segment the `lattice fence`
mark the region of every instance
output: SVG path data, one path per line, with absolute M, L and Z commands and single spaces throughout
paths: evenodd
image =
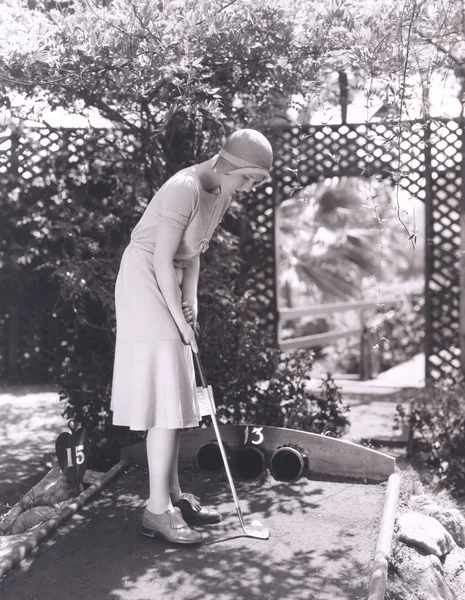
M 28 215 L 28 207 L 35 207 L 34 214 L 39 216 L 41 208 L 45 217 L 52 203 L 62 203 L 64 207 L 77 196 L 85 208 L 88 196 L 105 201 L 111 187 L 127 185 L 134 186 L 134 195 L 147 193 L 145 174 L 145 157 L 141 154 L 140 145 L 132 134 L 115 130 L 59 129 L 43 128 L 20 130 L 0 136 L 0 188 L 10 194 L 3 198 L 2 216 L 9 215 L 8 223 L 13 222 L 15 214 L 21 223 L 16 232 L 7 231 L 0 221 L 0 249 L 5 259 L 0 270 L 0 377 L 22 382 L 47 382 L 64 359 L 66 348 L 62 347 L 62 333 L 53 308 L 59 300 L 59 288 L 45 273 L 36 269 L 46 257 L 34 257 L 34 248 L 28 248 L 20 231 L 26 221 L 39 217 Z
M 246 275 L 244 286 L 248 291 L 251 300 L 250 306 L 259 317 L 264 328 L 269 329 L 272 334 L 276 336 L 276 273 L 275 246 L 275 222 L 274 193 L 273 184 L 268 185 L 260 188 L 250 196 L 246 206 L 247 222 L 248 227 L 241 244 L 246 270 Z
M 307 185 L 326 178 L 348 176 L 377 177 L 391 180 L 425 202 L 427 219 L 426 270 L 426 294 L 425 299 L 427 375 L 435 380 L 460 365 L 459 321 L 460 317 L 460 215 L 463 130 L 456 121 L 415 121 L 401 124 L 394 122 L 275 129 L 268 133 L 275 153 L 271 182 L 246 199 L 248 221 L 242 245 L 245 266 L 244 286 L 264 327 L 276 327 L 276 270 L 275 237 L 276 209 L 282 201 L 297 193 Z M 0 140 L 0 182 L 9 173 L 16 173 L 15 184 L 33 189 L 49 187 L 61 178 L 75 178 L 77 182 L 91 178 L 93 167 L 98 166 L 114 176 L 144 182 L 147 159 L 133 135 L 116 131 L 58 130 L 43 128 L 27 138 L 20 134 L 12 141 Z M 27 362 L 24 371 L 42 373 L 50 361 L 60 361 L 60 355 L 36 351 L 37 340 L 45 336 L 41 323 L 36 323 L 32 313 L 17 328 L 19 354 L 37 357 L 33 367 Z M 7 338 L 11 329 L 11 312 L 3 301 L 0 311 L 0 329 L 2 336 L 0 347 L 0 374 L 5 374 L 5 362 L 11 347 Z M 7 188 L 12 184 L 9 176 Z
M 261 261 L 256 284 L 251 277 L 250 285 L 255 287 L 263 302 L 261 310 L 270 319 L 276 308 L 276 261 L 273 246 L 275 235 L 275 211 L 280 203 L 314 182 L 334 177 L 353 176 L 389 179 L 426 204 L 425 307 L 425 318 L 427 325 L 425 333 L 426 376 L 437 379 L 460 367 L 459 311 L 460 289 L 459 274 L 462 129 L 456 121 L 433 120 L 435 121 L 395 122 L 285 128 L 270 132 L 275 154 L 271 186 L 260 196 L 258 205 L 254 196 L 249 199 L 248 210 L 262 234 L 261 244 L 265 251 Z
M 451 368 L 460 369 L 461 358 L 459 325 L 460 321 L 460 270 L 462 179 L 463 141 L 464 131 L 456 121 L 442 122 L 435 121 L 429 124 L 430 130 L 430 186 L 427 229 L 428 247 L 426 273 L 427 354 L 428 358 L 427 367 L 428 374 L 435 380 L 450 372 Z

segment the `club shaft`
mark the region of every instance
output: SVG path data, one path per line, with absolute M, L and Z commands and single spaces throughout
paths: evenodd
M 198 353 L 193 352 L 200 376 L 202 385 L 209 399 L 211 416 L 216 436 L 222 457 L 235 505 L 242 529 L 245 531 L 245 525 L 237 494 L 228 461 L 226 453 L 219 430 L 219 429 L 215 413 L 215 407 L 213 398 L 212 398 L 207 384 L 205 375 L 202 364 L 198 355 Z

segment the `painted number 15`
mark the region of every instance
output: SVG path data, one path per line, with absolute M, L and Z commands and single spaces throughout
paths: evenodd
M 76 464 L 79 465 L 83 464 L 85 460 L 84 449 L 84 445 L 78 445 L 75 447 L 76 459 Z M 71 466 L 73 464 L 72 457 L 72 448 L 69 447 L 65 450 L 67 450 L 67 456 L 68 466 Z

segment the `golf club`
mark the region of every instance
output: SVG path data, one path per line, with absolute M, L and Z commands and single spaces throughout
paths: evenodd
M 236 510 L 240 523 L 242 529 L 245 535 L 249 537 L 261 539 L 268 539 L 270 535 L 269 530 L 261 525 L 258 521 L 246 526 L 239 503 L 235 487 L 230 470 L 227 457 L 220 434 L 216 417 L 214 401 L 207 383 L 205 373 L 198 352 L 193 352 L 202 386 L 209 400 L 211 412 L 211 416 L 215 432 L 231 490 L 234 500 Z

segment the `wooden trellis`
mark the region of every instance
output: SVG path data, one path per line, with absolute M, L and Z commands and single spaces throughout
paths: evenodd
M 96 184 L 93 180 L 94 170 L 103 171 L 109 178 L 116 177 L 123 183 L 132 178 L 135 187 L 144 180 L 144 162 L 139 145 L 133 134 L 116 130 L 60 129 L 41 127 L 36 129 L 16 130 L 0 137 L 0 187 L 5 194 L 11 194 L 8 200 L 13 208 L 18 204 L 18 220 L 26 216 L 28 206 L 35 206 L 38 214 L 40 204 L 47 212 L 47 204 L 58 199 L 64 203 L 68 201 L 70 189 L 82 189 L 82 197 L 87 193 L 103 198 L 107 192 L 103 176 Z M 59 300 L 59 290 L 57 284 L 25 261 L 15 265 L 14 253 L 27 251 L 18 239 L 19 248 L 11 247 L 9 259 L 0 271 L 0 378 L 25 383 L 47 382 L 63 361 L 62 333 L 54 309 Z
M 465 228 L 461 228 L 465 162 L 462 155 L 464 131 L 460 122 L 449 120 L 421 120 L 413 122 L 382 122 L 325 126 L 276 128 L 268 132 L 274 148 L 275 158 L 270 182 L 247 198 L 247 221 L 241 246 L 244 258 L 243 284 L 264 327 L 275 328 L 277 320 L 277 291 L 275 234 L 277 207 L 299 189 L 326 178 L 347 176 L 378 177 L 391 180 L 425 203 L 426 209 L 425 338 L 426 376 L 436 380 L 465 364 L 465 352 L 461 354 L 465 309 L 465 293 L 461 275 L 465 270 L 465 245 L 461 240 Z M 12 137 L 12 144 L 0 153 L 0 179 L 8 172 L 15 172 L 19 182 L 36 181 L 45 187 L 58 174 L 71 173 L 76 177 L 86 177 L 91 167 L 89 156 L 116 177 L 138 165 L 142 179 L 145 160 L 133 135 L 119 131 L 57 130 L 42 127 L 26 140 L 21 134 Z M 6 357 L 16 352 L 30 354 L 41 335 L 41 325 L 29 316 L 28 327 L 12 325 L 11 311 L 0 298 L 0 330 L 4 333 L 0 350 L 0 373 L 4 376 Z M 36 367 L 26 364 L 30 372 L 41 372 L 51 355 L 41 351 Z M 19 338 L 16 350 L 7 339 L 13 330 Z M 26 339 L 33 329 L 35 335 Z
M 276 322 L 276 254 L 272 250 L 275 237 L 275 214 L 281 202 L 306 185 L 332 177 L 355 176 L 389 179 L 425 203 L 426 222 L 425 266 L 425 336 L 426 378 L 437 380 L 464 366 L 464 361 L 461 357 L 461 325 L 465 312 L 465 291 L 461 297 L 460 262 L 464 260 L 461 250 L 461 210 L 464 162 L 462 157 L 463 129 L 459 122 L 451 120 L 419 120 L 407 122 L 387 122 L 299 127 L 286 127 L 269 133 L 274 147 L 275 155 L 271 184 L 259 197 L 259 203 L 254 195 L 248 205 L 252 229 L 261 232 L 257 239 L 264 251 L 261 262 L 255 268 L 253 274 L 258 274 L 256 281 L 251 277 L 250 285 L 256 287 L 256 295 L 262 299 L 262 314 L 268 316 L 268 322 Z

